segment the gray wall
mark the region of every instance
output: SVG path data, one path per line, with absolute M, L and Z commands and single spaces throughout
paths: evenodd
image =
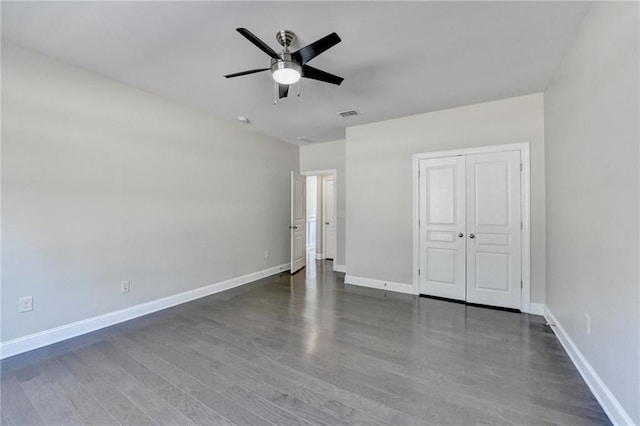
M 146 93 L 6 43 L 2 45 L 2 341 L 139 304 L 289 262 L 289 171 L 298 169 L 298 147 L 253 133 L 238 123 L 226 124 Z M 18 297 L 27 295 L 34 296 L 34 311 L 18 314 Z M 120 280 L 131 280 L 131 292 L 120 295 Z M 265 259 L 264 250 L 270 250 L 270 257 Z
M 591 8 L 574 43 L 570 46 L 545 95 L 547 207 L 547 305 L 586 358 L 636 423 L 640 425 L 640 344 L 639 209 L 640 143 L 638 94 L 639 86 L 638 3 L 595 3 Z M 587 336 L 585 313 L 591 317 L 591 333 Z
M 346 152 L 346 165 L 348 177 L 346 190 L 347 204 L 347 246 L 348 274 L 353 276 L 409 284 L 413 283 L 413 209 L 412 154 L 420 153 L 524 142 L 530 142 L 531 166 L 531 303 L 543 303 L 545 299 L 545 210 L 543 95 L 537 94 L 418 115 L 360 126 L 347 129 Z
M 300 168 L 301 172 L 306 172 L 331 169 L 336 169 L 337 212 L 336 247 L 337 253 L 335 264 L 340 265 L 346 265 L 346 201 L 345 197 L 346 193 L 345 154 L 345 140 L 336 141 L 303 146 L 300 149 Z

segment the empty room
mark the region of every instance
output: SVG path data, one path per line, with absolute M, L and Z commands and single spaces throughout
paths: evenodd
M 640 425 L 640 3 L 633 1 L 252 1 L 1 1 L 1 141 L 0 426 L 49 425 Z

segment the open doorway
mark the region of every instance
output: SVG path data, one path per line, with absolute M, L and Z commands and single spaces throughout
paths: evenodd
M 336 220 L 337 216 L 336 203 L 336 174 L 334 170 L 326 170 L 314 172 L 306 172 L 306 215 L 307 265 L 313 264 L 317 260 L 323 260 L 330 261 L 328 267 L 333 268 L 333 262 L 336 257 Z

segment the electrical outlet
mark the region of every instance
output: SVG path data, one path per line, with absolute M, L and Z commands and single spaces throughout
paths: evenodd
M 264 254 L 264 258 L 269 258 L 269 251 L 267 250 L 265 250 Z
M 126 293 L 130 291 L 130 281 L 128 280 L 124 281 L 121 281 L 121 293 Z
M 585 330 L 587 335 L 590 335 L 590 317 L 585 312 Z
M 33 310 L 33 297 L 31 296 L 27 296 L 25 297 L 21 297 L 19 300 L 19 313 L 31 311 Z

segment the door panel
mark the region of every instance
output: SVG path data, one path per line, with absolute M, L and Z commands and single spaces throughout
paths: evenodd
M 520 309 L 521 304 L 521 234 L 520 153 L 515 151 L 468 155 L 466 159 L 467 257 L 467 302 Z
M 305 228 L 306 224 L 306 177 L 301 175 L 295 174 L 292 170 L 291 175 L 291 215 L 290 228 L 291 236 L 290 273 L 295 273 L 306 265 L 306 232 Z
M 333 177 L 323 178 L 323 227 L 325 240 L 324 244 L 325 258 L 330 259 L 334 259 L 335 257 L 336 244 L 335 221 L 335 184 Z
M 457 236 L 465 233 L 465 204 L 464 185 L 465 161 L 463 156 L 420 160 L 420 228 L 420 265 L 419 292 L 423 294 L 460 300 L 465 300 L 465 239 Z

